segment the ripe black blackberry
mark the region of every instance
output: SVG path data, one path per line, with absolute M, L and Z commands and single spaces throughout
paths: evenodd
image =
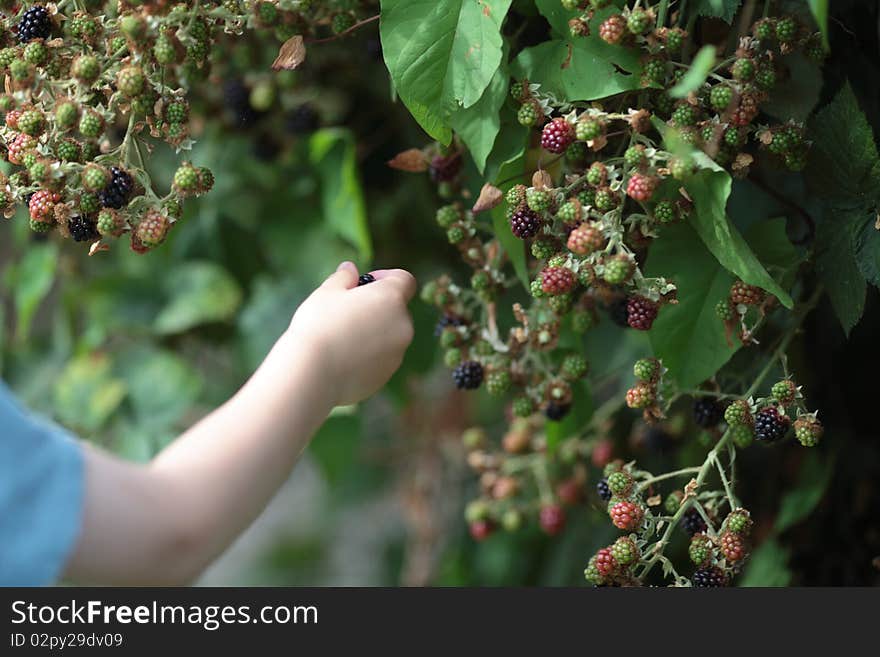
M 600 498 L 604 501 L 608 501 L 612 498 L 612 493 L 610 489 L 606 478 L 602 478 L 597 484 L 597 492 Z
M 790 421 L 787 417 L 780 414 L 777 408 L 771 406 L 758 411 L 755 417 L 754 429 L 755 437 L 758 441 L 767 442 L 773 442 L 782 438 L 788 431 L 790 425 Z
M 699 426 L 705 428 L 711 428 L 717 425 L 723 417 L 724 413 L 724 408 L 715 398 L 709 397 L 702 397 L 695 400 L 693 408 L 693 412 L 695 423 Z
M 434 330 L 434 336 L 438 338 L 446 327 L 459 327 L 464 325 L 466 323 L 460 318 L 449 314 L 445 314 L 438 320 Z
M 376 281 L 375 277 L 369 273 L 359 275 L 358 286 L 362 286 Z
M 524 204 L 514 210 L 510 216 L 509 223 L 512 231 L 515 236 L 521 239 L 527 239 L 533 237 L 538 233 L 542 226 L 542 218 L 535 212 Z
M 568 404 L 560 404 L 553 402 L 549 402 L 544 411 L 546 417 L 552 421 L 560 421 L 569 413 L 571 406 Z
M 18 40 L 22 43 L 26 43 L 34 39 L 47 39 L 51 34 L 52 28 L 52 24 L 50 16 L 46 8 L 41 5 L 35 5 L 24 13 L 17 27 L 17 34 Z
M 481 385 L 483 378 L 483 368 L 477 361 L 465 361 L 455 368 L 452 375 L 457 388 L 461 389 L 470 390 L 477 389 Z
M 707 524 L 700 514 L 696 509 L 689 509 L 683 516 L 681 520 L 682 527 L 689 536 L 694 536 L 695 534 L 705 532 L 707 529 Z
M 96 222 L 82 216 L 71 216 L 68 221 L 68 230 L 72 238 L 77 242 L 93 241 L 99 239 L 100 235 L 97 230 Z
M 133 189 L 133 182 L 131 176 L 125 171 L 116 167 L 110 167 L 111 179 L 107 186 L 99 193 L 99 200 L 102 206 L 107 208 L 120 209 L 126 205 Z
M 692 577 L 692 583 L 694 587 L 709 588 L 725 587 L 727 583 L 727 579 L 722 570 L 718 567 L 712 566 L 713 567 L 701 568 L 695 571 Z
M 306 103 L 289 111 L 285 117 L 285 128 L 290 134 L 297 135 L 303 135 L 312 133 L 320 127 L 320 122 L 318 114 L 311 104 Z

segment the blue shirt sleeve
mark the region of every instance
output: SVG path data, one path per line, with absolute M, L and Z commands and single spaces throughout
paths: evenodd
M 84 466 L 82 449 L 78 442 L 61 429 L 31 416 L 17 404 L 6 387 L 0 382 L 0 586 L 30 586 L 50 584 L 58 578 L 77 540 L 81 522 L 84 488 Z

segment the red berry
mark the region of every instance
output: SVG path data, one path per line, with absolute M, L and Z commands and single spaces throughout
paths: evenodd
M 730 293 L 730 301 L 735 305 L 759 305 L 764 301 L 765 293 L 761 288 L 747 284 L 742 281 L 737 281 L 731 286 Z
M 605 239 L 600 229 L 593 223 L 582 223 L 570 233 L 567 243 L 567 248 L 574 253 L 581 255 L 588 255 L 594 252 L 602 249 L 605 245 Z
M 622 15 L 615 14 L 604 21 L 600 26 L 599 31 L 599 35 L 601 39 L 610 44 L 618 44 L 622 39 L 627 28 L 626 21 Z
M 642 202 L 646 202 L 650 200 L 659 182 L 658 177 L 645 175 L 639 173 L 635 173 L 630 177 L 627 187 L 627 195 L 636 200 Z
M 541 286 L 544 293 L 552 295 L 560 295 L 570 291 L 574 287 L 575 281 L 575 275 L 570 269 L 563 267 L 545 267 L 541 273 Z
M 574 478 L 570 478 L 557 485 L 556 493 L 562 503 L 568 505 L 573 505 L 577 504 L 581 501 L 583 488 L 580 482 Z
M 640 296 L 634 296 L 629 298 L 627 305 L 627 319 L 629 326 L 637 330 L 650 330 L 659 310 L 659 305 L 655 302 Z
M 565 515 L 564 510 L 559 506 L 554 504 L 542 507 L 539 514 L 539 523 L 542 530 L 549 535 L 553 536 L 561 532 L 565 525 Z
M 31 196 L 28 205 L 30 216 L 32 220 L 43 223 L 50 223 L 54 222 L 54 205 L 61 200 L 60 195 L 46 190 L 39 190 Z
M 494 531 L 494 524 L 489 520 L 483 519 L 471 522 L 469 526 L 470 533 L 473 538 L 478 541 L 486 540 Z
M 632 531 L 639 527 L 644 516 L 643 510 L 637 505 L 628 501 L 622 501 L 612 506 L 609 512 L 613 524 L 619 529 L 626 531 Z
M 613 455 L 613 443 L 609 440 L 601 440 L 594 445 L 591 455 L 591 460 L 594 466 L 602 468 L 609 463 Z
M 626 403 L 629 408 L 638 409 L 646 408 L 652 406 L 656 400 L 656 389 L 654 384 L 646 382 L 640 382 L 626 392 Z
M 726 531 L 721 534 L 720 539 L 720 544 L 721 550 L 725 557 L 730 562 L 735 562 L 743 559 L 746 552 L 745 542 L 741 534 L 730 531 Z
M 751 95 L 744 95 L 740 100 L 740 104 L 731 116 L 731 121 L 734 125 L 741 126 L 745 126 L 751 123 L 758 114 L 758 104 L 756 98 Z
M 617 562 L 610 549 L 606 547 L 599 550 L 596 554 L 595 566 L 598 572 L 604 577 L 606 577 L 612 574 L 617 570 L 618 566 Z
M 22 133 L 15 136 L 12 143 L 9 145 L 8 150 L 7 158 L 10 163 L 18 165 L 22 165 L 22 156 L 28 151 L 36 147 L 38 141 L 33 137 Z
M 575 139 L 575 127 L 563 118 L 557 117 L 544 126 L 541 141 L 543 148 L 553 153 L 558 154 L 564 153 L 568 147 Z

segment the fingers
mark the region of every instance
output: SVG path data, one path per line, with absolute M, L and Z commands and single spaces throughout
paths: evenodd
M 389 269 L 387 270 L 379 270 L 372 272 L 373 276 L 384 285 L 396 287 L 403 296 L 404 301 L 408 302 L 415 294 L 417 290 L 417 283 L 415 278 L 408 271 L 401 269 Z
M 344 289 L 350 289 L 357 286 L 359 273 L 356 266 L 351 261 L 345 261 L 339 265 L 335 273 L 328 277 L 321 287 L 329 288 Z

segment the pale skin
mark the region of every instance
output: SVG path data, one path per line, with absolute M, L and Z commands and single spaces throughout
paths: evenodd
M 416 280 L 404 270 L 373 271 L 376 282 L 357 288 L 358 272 L 353 263 L 343 263 L 297 310 L 287 331 L 281 336 L 256 372 L 231 399 L 189 429 L 147 464 L 132 464 L 93 447 L 85 447 L 85 502 L 81 532 L 64 576 L 79 583 L 121 585 L 177 585 L 191 583 L 262 511 L 290 473 L 311 438 L 334 406 L 356 403 L 378 391 L 397 370 L 414 333 L 406 305 L 416 291 Z

